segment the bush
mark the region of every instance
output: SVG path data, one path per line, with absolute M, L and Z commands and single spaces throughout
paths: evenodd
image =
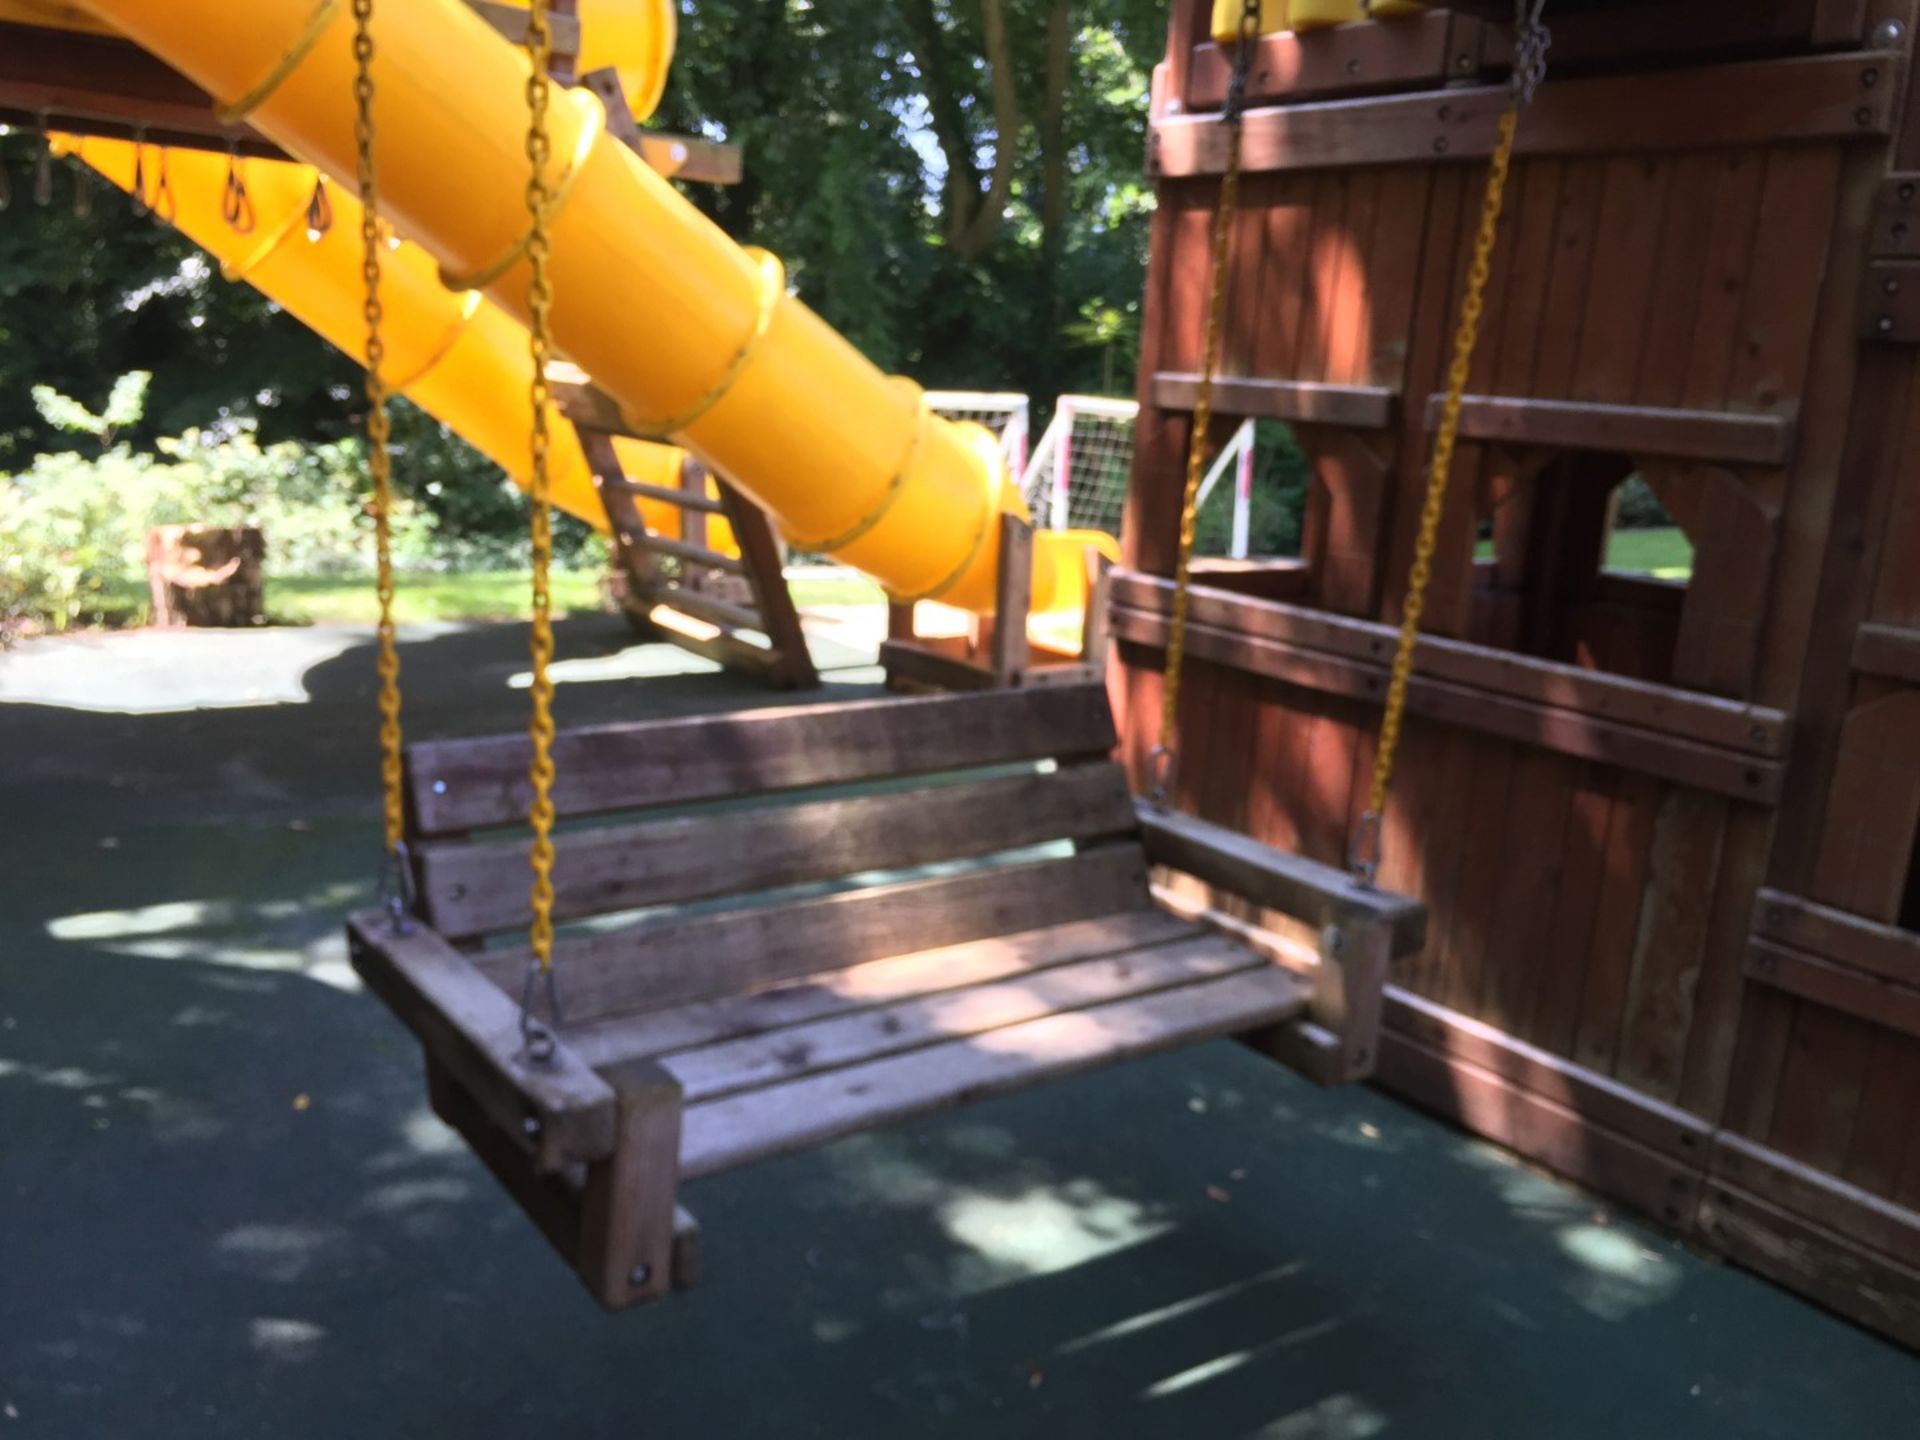
M 1295 556 L 1299 555 L 1310 475 L 1308 462 L 1287 426 L 1279 422 L 1257 422 L 1254 447 L 1255 467 L 1249 510 L 1249 556 Z M 1222 557 L 1230 553 L 1233 515 L 1233 475 L 1224 474 L 1196 518 L 1195 553 Z
M 371 519 L 364 505 L 368 486 L 364 448 L 358 440 L 306 447 L 290 442 L 261 447 L 247 422 L 160 440 L 157 454 L 139 453 L 113 439 L 115 431 L 138 417 L 138 397 L 123 383 L 105 411 L 96 416 L 49 390 L 34 397 L 48 420 L 71 432 L 92 436 L 103 448 L 94 457 L 74 452 L 38 456 L 25 472 L 0 479 L 0 630 L 13 633 L 30 624 L 56 629 L 102 616 L 107 595 L 121 582 L 144 571 L 146 534 L 153 526 L 177 523 L 260 526 L 266 536 L 269 573 L 348 574 L 367 571 L 372 565 Z M 392 512 L 395 559 L 404 568 L 429 568 L 437 559 L 434 519 L 407 497 L 399 496 Z M 131 389 L 144 393 L 144 377 L 134 376 Z

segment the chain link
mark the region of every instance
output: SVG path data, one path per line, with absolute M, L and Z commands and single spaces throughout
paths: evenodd
M 374 528 L 376 557 L 378 710 L 384 821 L 383 891 L 397 926 L 405 921 L 404 843 L 400 662 L 393 611 L 395 590 L 391 543 L 392 484 L 389 400 L 383 369 L 385 360 L 382 258 L 385 248 L 380 212 L 375 140 L 372 20 L 375 0 L 352 0 L 356 165 L 361 214 L 363 313 L 366 328 L 365 389 L 371 494 L 368 507 Z
M 1215 376 L 1219 363 L 1224 321 L 1231 234 L 1237 209 L 1240 184 L 1245 76 L 1259 38 L 1260 0 L 1244 0 L 1223 119 L 1227 127 L 1228 155 L 1210 238 L 1210 278 L 1202 369 L 1192 416 L 1178 538 L 1173 600 L 1162 689 L 1160 739 L 1151 752 L 1150 800 L 1157 805 L 1167 805 L 1178 774 L 1177 723 L 1188 621 L 1191 562 L 1199 495 L 1205 468 Z
M 546 177 L 552 152 L 548 124 L 552 85 L 549 73 L 552 51 L 550 0 L 533 0 L 528 13 L 527 46 L 532 67 L 525 89 L 529 115 L 525 154 L 531 168 L 525 196 L 531 224 L 526 249 L 530 272 L 529 307 L 532 424 L 531 461 L 532 620 L 530 644 L 533 758 L 529 770 L 532 885 L 530 942 L 535 964 L 543 974 L 551 971 L 553 938 L 553 807 L 551 795 L 555 772 L 551 755 L 553 737 L 551 664 L 554 648 L 551 617 L 550 570 L 552 547 L 549 480 L 550 394 L 547 370 L 551 357 L 550 188 Z M 523 1004 L 522 1023 L 529 1040 L 529 1052 L 537 1054 L 530 1010 Z

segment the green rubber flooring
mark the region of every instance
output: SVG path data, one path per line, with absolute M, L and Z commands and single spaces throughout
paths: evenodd
M 426 1108 L 411 1044 L 347 971 L 338 919 L 369 896 L 377 849 L 368 635 L 355 629 L 130 635 L 36 642 L 0 660 L 0 1437 L 909 1437 L 1460 1437 L 1889 1437 L 1920 1435 L 1920 1361 L 1750 1276 L 1722 1267 L 1370 1089 L 1322 1093 L 1231 1044 L 1215 1043 L 698 1183 L 685 1197 L 705 1225 L 707 1283 L 661 1307 L 610 1318 L 597 1310 Z M 632 647 L 616 621 L 584 617 L 564 627 L 562 722 L 765 704 L 770 697 L 667 649 Z M 423 630 L 405 645 L 412 730 L 440 734 L 518 727 L 526 700 L 519 628 Z M 829 653 L 830 699 L 866 693 L 874 674 Z

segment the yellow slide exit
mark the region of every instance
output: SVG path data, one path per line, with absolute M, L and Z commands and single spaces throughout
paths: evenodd
M 600 101 L 578 89 L 558 96 L 552 113 L 554 334 L 559 348 L 621 404 L 635 429 L 682 444 L 766 507 L 786 537 L 800 548 L 829 552 L 880 580 L 897 598 L 937 598 L 978 612 L 992 609 L 998 516 L 1027 512 L 988 432 L 932 414 L 917 384 L 883 374 L 788 291 L 779 261 L 737 245 L 607 130 Z M 518 321 L 527 315 L 525 160 L 527 57 L 459 0 L 393 0 L 377 12 L 374 71 L 384 206 L 400 231 L 436 257 L 449 290 L 481 290 Z M 282 148 L 348 185 L 354 175 L 352 14 L 341 0 L 83 0 L 85 9 L 184 73 Z M 1034 608 L 1075 609 L 1084 596 L 1086 547 L 1113 551 L 1111 538 L 1095 532 L 1040 533 L 1033 548 Z M 671 17 L 671 5 L 654 0 L 636 11 Z M 664 61 L 670 34 L 654 48 Z

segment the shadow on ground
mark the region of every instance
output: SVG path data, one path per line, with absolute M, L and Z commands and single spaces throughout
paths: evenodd
M 367 899 L 378 833 L 369 718 L 374 677 L 363 631 L 110 638 L 81 653 L 0 656 L 0 815 L 7 816 L 0 887 L 0 1436 L 964 1435 L 1333 1437 L 1894 1436 L 1911 1424 L 1915 1361 L 1749 1277 L 1714 1266 L 1368 1090 L 1321 1094 L 1230 1044 L 1209 1045 L 703 1182 L 687 1195 L 706 1228 L 708 1283 L 661 1308 L 606 1319 L 425 1108 L 411 1042 L 352 982 L 337 931 L 342 913 Z M 734 708 L 770 697 L 588 616 L 563 626 L 562 721 Z M 404 647 L 413 731 L 443 734 L 519 727 L 521 629 L 425 630 Z M 830 668 L 828 699 L 867 692 L 871 671 Z

